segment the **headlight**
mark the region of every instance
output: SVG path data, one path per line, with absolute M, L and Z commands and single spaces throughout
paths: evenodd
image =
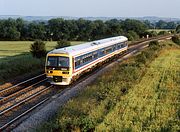
M 69 72 L 62 72 L 62 74 L 69 74 Z
M 47 73 L 53 73 L 53 71 L 47 71 Z
M 61 68 L 62 71 L 67 71 L 69 69 L 65 68 Z

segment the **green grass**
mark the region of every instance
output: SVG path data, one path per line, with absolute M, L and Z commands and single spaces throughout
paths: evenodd
M 172 30 L 168 29 L 150 29 L 147 31 L 154 31 L 158 33 L 162 31 L 167 31 L 167 32 Z
M 146 57 L 142 59 L 138 59 L 134 57 L 126 61 L 122 64 L 118 64 L 105 73 L 83 91 L 75 98 L 70 100 L 58 113 L 54 119 L 43 125 L 37 130 L 42 131 L 164 131 L 170 130 L 174 131 L 178 130 L 179 118 L 179 89 L 180 71 L 179 67 L 180 63 L 179 59 L 180 55 L 180 51 L 176 45 L 170 41 L 166 42 L 162 42 L 160 46 L 147 49 L 138 55 L 138 57 Z M 172 88 L 165 88 L 166 84 L 173 84 Z M 160 53 L 160 47 L 169 49 Z M 164 71 L 168 70 L 166 75 Z M 169 54 L 168 51 L 172 51 Z
M 19 54 L 29 53 L 30 49 L 30 45 L 34 42 L 32 41 L 0 41 L 0 58 L 10 56 L 21 55 Z M 46 48 L 48 51 L 54 49 L 55 45 L 56 47 L 57 42 L 55 41 L 49 41 L 47 42 L 46 43 Z M 74 45 L 82 43 L 81 41 L 73 41 L 72 40 L 71 45 Z
M 44 69 L 44 59 L 39 59 L 33 58 L 31 54 L 27 54 L 23 55 L 19 55 L 2 58 L 0 60 L 0 84 L 2 84 L 9 81 L 10 80 L 18 76 L 23 75 L 29 75 L 29 76 L 42 72 Z
M 102 130 L 110 131 L 114 131 L 118 130 L 121 131 L 125 130 L 142 131 L 176 131 L 180 130 L 180 126 L 178 126 L 180 122 L 179 112 L 180 108 L 180 102 L 179 98 L 180 94 L 180 50 L 176 49 L 170 50 L 165 50 L 149 67 L 147 72 L 140 82 L 131 89 L 129 90 L 128 94 L 122 97 L 121 100 L 111 112 L 106 116 L 104 120 L 101 124 L 97 126 L 97 131 Z

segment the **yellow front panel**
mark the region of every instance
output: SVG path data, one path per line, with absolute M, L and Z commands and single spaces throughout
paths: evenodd
M 58 76 L 67 77 L 71 77 L 72 75 L 72 71 L 73 67 L 72 62 L 72 56 L 70 56 L 66 54 L 48 54 L 48 56 L 46 57 L 51 56 L 57 56 L 68 57 L 69 59 L 69 67 L 68 71 L 67 68 L 61 68 L 61 70 L 52 70 L 54 69 L 49 70 L 45 68 L 45 72 L 47 76 Z M 47 65 L 47 57 L 46 59 L 46 63 Z M 66 73 L 69 72 L 68 74 Z
M 70 71 L 72 70 L 67 71 L 57 70 L 46 70 L 46 75 L 49 76 L 57 76 L 70 77 L 72 73 Z M 63 72 L 69 72 L 69 74 L 63 74 Z M 51 72 L 52 72 L 52 73 L 51 74 Z

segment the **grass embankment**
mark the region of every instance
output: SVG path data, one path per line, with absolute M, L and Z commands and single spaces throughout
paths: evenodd
M 30 45 L 34 42 L 30 41 L 0 41 L 0 84 L 2 84 L 7 80 L 15 78 L 17 76 L 27 74 L 31 75 L 37 73 L 38 73 L 44 70 L 44 67 L 45 59 L 39 59 L 33 58 L 31 54 L 29 53 L 30 49 Z M 56 47 L 57 42 L 53 41 L 55 42 L 46 42 L 46 48 L 48 51 L 54 49 L 55 45 Z M 72 44 L 70 45 L 75 45 L 83 42 L 74 41 L 70 43 Z
M 170 47 L 175 44 L 170 41 L 166 43 L 162 42 L 161 46 L 151 45 L 152 46 L 140 54 L 128 60 L 122 64 L 119 64 L 115 66 L 99 78 L 75 98 L 69 101 L 58 113 L 55 118 L 42 126 L 37 130 L 44 131 L 129 131 L 141 131 L 145 130 L 149 131 L 154 130 L 177 130 L 179 121 L 179 106 L 178 104 L 179 100 L 180 68 L 180 63 L 179 58 L 180 54 L 180 50 L 167 50 L 158 55 L 163 47 Z
M 121 100 L 111 112 L 104 118 L 103 122 L 99 124 L 96 128 L 97 131 L 105 130 L 112 131 L 124 130 L 139 131 L 176 131 L 180 130 L 180 119 L 179 110 L 180 102 L 179 98 L 180 94 L 180 49 L 176 50 L 166 50 L 156 59 L 152 63 L 149 67 L 146 74 L 145 74 L 140 82 L 131 89 L 129 91 L 125 96 L 122 96 Z

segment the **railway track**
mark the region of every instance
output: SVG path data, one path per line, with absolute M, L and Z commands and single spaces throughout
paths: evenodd
M 111 63 L 118 60 L 114 60 L 107 63 L 101 67 L 99 67 L 91 72 L 84 75 L 74 83 L 64 89 L 60 89 L 58 92 L 52 85 L 47 85 L 46 83 L 46 79 L 45 74 L 42 74 L 35 77 L 27 80 L 23 82 L 17 84 L 8 88 L 0 89 L 0 131 L 4 130 L 16 121 L 23 117 L 36 108 L 41 105 L 48 100 L 54 95 L 57 93 L 62 92 L 62 93 L 74 86 L 93 75 L 94 74 Z M 129 51 L 119 56 L 119 58 L 120 58 L 127 55 L 132 52 L 136 52 L 141 49 L 147 47 L 149 42 L 151 41 L 158 40 L 162 40 L 173 36 L 171 35 L 167 36 L 165 36 L 157 38 L 150 39 L 142 41 L 137 45 L 131 45 L 128 50 Z
M 16 119 L 16 120 L 22 116 L 19 115 L 21 115 L 26 111 L 33 108 L 30 107 L 33 107 L 43 100 L 55 93 L 53 93 L 52 89 L 51 91 L 52 85 L 44 85 L 45 81 L 45 79 L 43 80 L 38 82 L 21 90 L 10 95 L 5 98 L 1 99 L 0 106 L 0 131 L 7 127 L 7 124 L 10 124 L 8 123 L 13 121 L 12 120 Z
M 25 88 L 25 87 L 30 86 L 30 85 L 42 80 L 43 79 L 47 78 L 46 77 L 45 74 L 41 74 L 37 76 L 27 80 L 19 83 L 13 86 L 6 88 L 1 88 L 0 91 L 0 95 L 1 99 L 15 92 Z

